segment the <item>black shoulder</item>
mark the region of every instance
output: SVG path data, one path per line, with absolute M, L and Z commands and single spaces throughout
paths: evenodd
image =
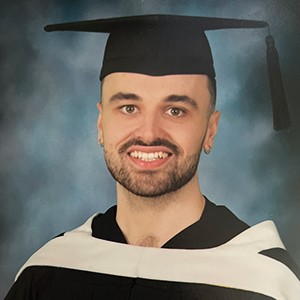
M 221 205 L 217 205 L 207 200 L 206 204 L 207 206 L 206 212 L 207 214 L 206 218 L 209 218 L 210 222 L 211 222 L 220 229 L 225 228 L 230 231 L 235 232 L 235 236 L 236 235 L 249 228 L 250 226 L 241 220 L 230 210 L 225 206 Z
M 206 204 L 202 215 L 199 220 L 182 231 L 170 240 L 163 246 L 164 248 L 191 249 L 205 249 L 219 246 L 227 242 L 245 230 L 249 228 L 249 226 L 236 217 L 231 211 L 224 206 L 217 206 L 206 198 Z
M 4 300 L 23 300 L 42 299 L 43 291 L 47 289 L 47 287 L 51 284 L 53 277 L 53 272 L 51 268 L 44 267 L 40 266 L 33 266 L 25 269 L 20 275 L 9 291 Z
M 205 209 L 201 219 L 199 220 L 199 224 L 205 231 L 209 233 L 208 238 L 209 243 L 209 247 L 215 247 L 223 244 L 227 242 L 233 238 L 249 228 L 250 226 L 241 220 L 231 211 L 227 207 L 215 204 L 208 200 L 207 200 Z
M 93 237 L 105 240 L 121 243 L 127 243 L 125 238 L 123 234 L 116 221 L 116 214 L 117 208 L 118 207 L 114 206 L 110 208 L 103 214 L 99 214 L 93 219 L 92 224 L 92 235 Z
M 64 232 L 62 233 L 61 233 L 55 236 L 53 239 L 56 238 L 64 236 L 65 232 Z
M 260 252 L 258 253 L 266 256 L 276 260 L 287 266 L 296 276 L 300 281 L 300 269 L 296 263 L 293 260 L 287 250 L 280 248 L 270 248 L 272 249 L 267 249 Z

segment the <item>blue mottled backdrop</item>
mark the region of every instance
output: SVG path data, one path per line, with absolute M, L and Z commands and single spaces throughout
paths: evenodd
M 275 221 L 284 242 L 296 261 L 300 265 L 300 119 L 300 5 L 298 0 L 192 1 L 152 0 L 104 1 L 45 1 L 30 0 L 26 1 L 1 1 L 0 8 L 0 139 L 1 143 L 0 154 L 0 299 L 7 292 L 17 270 L 33 252 L 53 236 L 77 226 L 93 213 L 105 210 L 116 201 L 114 183 L 106 169 L 102 152 L 97 143 L 96 120 L 97 116 L 96 103 L 100 97 L 98 76 L 106 35 L 91 33 L 44 33 L 43 26 L 50 23 L 141 14 L 164 13 L 258 19 L 269 21 L 277 44 L 285 87 L 294 126 L 288 131 L 276 133 L 272 129 L 272 116 L 265 57 L 266 49 L 264 40 L 267 33 L 267 29 L 247 30 L 222 30 L 208 33 L 215 59 L 218 87 L 218 108 L 222 113 L 220 128 L 214 149 L 210 156 L 202 157 L 199 170 L 202 189 L 209 198 L 217 203 L 223 203 L 251 225 L 270 218 Z

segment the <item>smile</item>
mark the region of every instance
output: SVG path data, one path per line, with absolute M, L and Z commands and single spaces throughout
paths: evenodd
M 149 153 L 140 151 L 133 151 L 129 153 L 130 156 L 134 158 L 149 162 L 167 158 L 170 154 L 166 152 L 161 151 L 157 152 L 153 152 Z

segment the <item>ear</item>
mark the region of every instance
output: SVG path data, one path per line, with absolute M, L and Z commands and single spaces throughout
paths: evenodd
M 99 112 L 97 121 L 98 135 L 98 142 L 102 144 L 103 144 L 103 138 L 102 121 L 102 117 L 103 107 L 101 103 L 101 99 L 97 104 L 97 108 Z
M 217 133 L 218 125 L 220 117 L 220 112 L 216 111 L 214 111 L 211 115 L 209 119 L 206 134 L 203 143 L 203 149 L 207 152 L 209 153 L 213 147 L 215 137 Z

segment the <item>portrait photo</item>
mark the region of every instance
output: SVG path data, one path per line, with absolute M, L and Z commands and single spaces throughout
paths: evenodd
M 113 295 L 100 290 L 97 274 L 137 280 L 119 284 L 111 289 L 117 296 L 106 296 L 102 299 L 199 299 L 248 299 L 256 293 L 264 299 L 297 299 L 295 295 L 300 291 L 299 275 L 300 257 L 300 31 L 300 2 L 296 0 L 235 1 L 158 0 L 24 1 L 11 0 L 0 3 L 1 44 L 0 153 L 0 299 L 96 299 L 96 295 Z M 74 291 L 68 292 L 69 282 L 54 289 L 55 284 L 67 277 L 73 279 Z M 98 285 L 91 291 L 85 286 L 78 292 L 75 286 L 83 281 Z M 257 252 L 257 257 L 243 258 L 244 253 Z M 188 285 L 194 286 L 188 297 L 184 295 Z M 88 273 L 92 276 L 81 280 L 80 272 Z M 79 272 L 58 274 L 56 269 Z M 84 242 L 76 242 L 82 232 Z M 231 290 L 240 290 L 241 294 L 231 294 Z M 178 289 L 170 285 L 180 282 Z M 198 284 L 206 289 L 198 292 Z M 103 246 L 103 255 L 96 252 Z M 130 291 L 124 288 L 132 283 Z M 64 238 L 73 240 L 60 243 Z

